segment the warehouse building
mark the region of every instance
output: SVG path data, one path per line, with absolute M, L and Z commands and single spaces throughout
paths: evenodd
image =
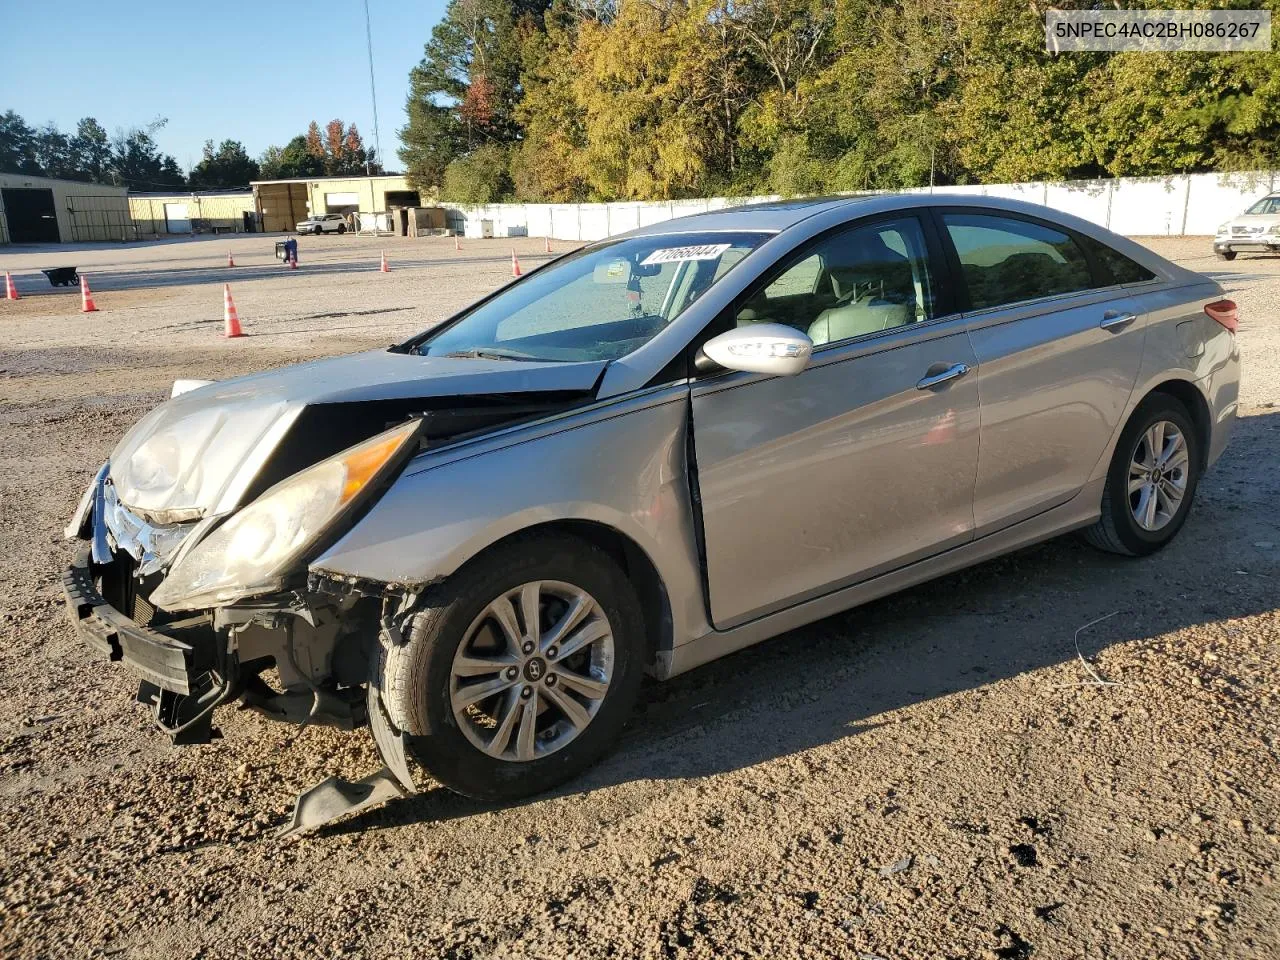
M 134 237 L 126 188 L 99 184 L 15 174 L 0 173 L 0 243 L 43 243 L 128 240 Z
M 157 236 L 199 233 L 254 232 L 259 230 L 253 191 L 247 190 L 176 193 L 130 193 L 129 206 L 131 216 L 140 236 Z
M 408 211 L 422 206 L 423 200 L 432 201 L 431 197 L 423 198 L 418 191 L 410 186 L 402 174 L 352 177 L 325 177 L 256 181 L 251 184 L 257 212 L 264 232 L 292 231 L 297 223 L 309 216 L 330 213 L 360 215 L 386 214 L 385 225 L 390 232 L 406 235 L 412 220 Z

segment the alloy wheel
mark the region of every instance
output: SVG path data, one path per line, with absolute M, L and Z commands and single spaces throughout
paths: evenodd
M 588 726 L 608 694 L 614 666 L 614 640 L 611 624 L 597 601 L 580 587 L 557 581 L 533 581 L 509 590 L 489 603 L 468 629 L 452 660 L 450 680 L 450 707 L 461 730 L 474 747 L 496 759 L 525 762 L 541 758 L 568 745 Z
M 1166 419 L 1151 424 L 1138 439 L 1129 467 L 1128 496 L 1131 512 L 1140 528 L 1148 532 L 1158 532 L 1174 519 L 1186 495 L 1189 475 L 1189 454 L 1186 440 L 1178 426 Z

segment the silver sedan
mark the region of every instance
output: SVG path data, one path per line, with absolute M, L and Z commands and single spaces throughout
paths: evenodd
M 1071 530 L 1111 552 L 1143 557 L 1168 544 L 1186 522 L 1199 481 L 1229 441 L 1238 401 L 1237 311 L 1216 283 L 1082 220 L 1014 201 L 920 195 L 793 202 L 735 208 L 662 223 L 583 247 L 504 287 L 437 327 L 394 347 L 185 389 L 126 434 L 91 486 L 67 532 L 82 545 L 64 580 L 72 619 L 91 646 L 135 671 L 158 724 L 181 743 L 208 740 L 217 707 L 237 700 L 283 721 L 371 727 L 387 767 L 356 785 L 330 779 L 299 800 L 295 829 L 421 786 L 428 776 L 468 796 L 504 801 L 543 791 L 584 770 L 615 742 L 645 673 L 663 679 L 854 605 Z

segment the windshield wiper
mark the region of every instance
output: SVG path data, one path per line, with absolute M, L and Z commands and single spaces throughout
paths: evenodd
M 477 349 L 464 350 L 451 352 L 440 355 L 449 358 L 458 358 L 504 360 L 536 360 L 530 355 L 495 350 L 475 348 Z

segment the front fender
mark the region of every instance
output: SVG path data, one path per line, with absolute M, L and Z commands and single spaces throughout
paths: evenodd
M 445 578 L 486 548 L 515 532 L 556 521 L 589 521 L 611 527 L 645 552 L 660 576 L 671 603 L 675 644 L 708 632 L 687 471 L 686 436 L 688 410 L 687 388 L 682 385 L 651 391 L 544 422 L 503 432 L 501 437 L 420 455 L 353 529 L 310 565 L 315 573 L 412 587 Z

